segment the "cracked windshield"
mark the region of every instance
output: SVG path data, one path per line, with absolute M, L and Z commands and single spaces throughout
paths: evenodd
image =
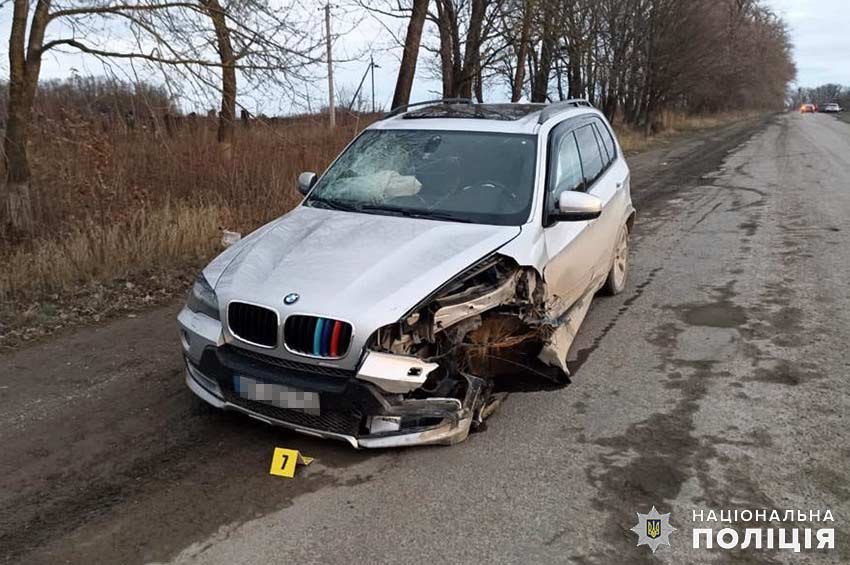
M 503 225 L 520 225 L 528 218 L 532 197 L 535 157 L 535 140 L 534 136 L 475 132 L 414 130 L 375 131 L 364 132 L 328 171 L 314 190 L 307 202 L 309 206 L 348 209 L 365 212 Z

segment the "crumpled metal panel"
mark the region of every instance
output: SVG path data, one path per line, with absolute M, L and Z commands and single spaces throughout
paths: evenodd
M 495 307 L 512 302 L 515 298 L 517 281 L 521 271 L 517 271 L 509 277 L 498 287 L 466 302 L 445 306 L 436 311 L 434 315 L 434 332 L 441 331 L 463 320 L 480 314 Z
M 380 327 L 394 322 L 430 293 L 475 262 L 502 246 L 520 233 L 520 227 L 468 224 L 327 210 L 301 206 L 269 226 L 257 237 L 252 236 L 230 248 L 204 272 L 210 278 L 227 262 L 214 287 L 223 311 L 231 299 L 254 303 L 278 310 L 282 323 L 289 314 L 303 314 L 329 317 L 350 322 L 355 330 L 347 357 L 326 364 L 351 369 L 355 368 L 366 340 Z M 280 346 L 273 353 L 285 358 L 302 359 Z M 283 296 L 298 292 L 299 300 L 291 305 L 284 305 Z M 229 333 L 224 319 L 226 341 L 240 343 Z
M 422 386 L 431 372 L 440 366 L 436 363 L 426 362 L 416 357 L 369 351 L 357 374 L 357 378 L 374 384 L 384 391 L 393 394 L 405 394 Z

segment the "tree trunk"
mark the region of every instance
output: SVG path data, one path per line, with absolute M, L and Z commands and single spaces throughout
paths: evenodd
M 558 96 L 559 101 L 564 101 L 565 99 L 563 85 L 562 69 L 561 68 L 560 57 L 556 57 L 554 61 L 556 81 Z
M 6 172 L 3 214 L 3 222 L 11 229 L 12 233 L 31 234 L 34 228 L 34 219 L 31 189 L 31 174 L 28 158 L 28 146 L 33 103 L 40 73 L 43 40 L 50 7 L 50 0 L 39 0 L 33 14 L 28 41 L 25 48 L 26 27 L 29 14 L 29 4 L 27 0 L 15 0 L 9 44 L 10 78 L 7 105 L 7 121 L 3 144 Z
M 479 68 L 481 55 L 480 51 L 483 22 L 484 18 L 486 5 L 485 0 L 471 0 L 471 10 L 464 55 L 461 76 L 458 81 L 458 92 L 461 97 L 468 98 L 472 98 L 473 92 L 473 84 L 476 73 Z
M 27 153 L 27 147 L 29 136 L 29 125 L 26 118 L 22 118 L 20 104 L 13 102 L 10 95 L 8 106 L 9 113 L 4 140 L 5 162 L 6 167 L 5 200 L 5 210 L 6 222 L 13 233 L 31 233 L 34 225 L 34 218 L 30 185 L 31 176 Z
M 529 43 L 530 41 L 531 25 L 533 12 L 532 7 L 532 0 L 526 0 L 522 3 L 524 9 L 519 44 L 516 49 L 517 51 L 517 63 L 512 87 L 511 102 L 518 102 L 522 96 L 523 89 L 523 85 L 525 78 L 525 61 L 527 57 Z
M 31 233 L 34 223 L 34 218 L 30 186 L 31 174 L 28 158 L 28 144 L 30 131 L 31 111 L 34 95 L 30 93 L 27 84 L 20 84 L 14 80 L 9 84 L 9 97 L 7 106 L 8 116 L 4 140 L 4 145 L 6 172 L 6 216 L 7 222 L 13 233 Z
M 223 157 L 227 163 L 232 157 L 235 128 L 236 110 L 236 61 L 232 46 L 230 31 L 227 25 L 225 12 L 218 0 L 203 0 L 203 5 L 213 24 L 216 36 L 217 46 L 222 67 L 222 93 L 218 124 L 218 139 Z
M 479 61 L 476 69 L 475 76 L 474 91 L 476 100 L 479 104 L 484 103 L 483 88 L 483 79 L 481 66 Z
M 531 102 L 546 102 L 548 98 L 549 79 L 555 50 L 557 46 L 556 28 L 557 24 L 556 20 L 557 12 L 553 2 L 546 2 L 543 12 L 543 18 L 540 53 L 532 82 Z
M 414 0 L 411 17 L 409 23 L 405 40 L 405 45 L 394 94 L 391 106 L 392 109 L 409 104 L 415 73 L 423 28 L 428 8 L 429 0 Z
M 572 41 L 568 51 L 569 55 L 568 64 L 568 79 L 569 83 L 568 90 L 568 97 L 571 99 L 581 98 L 583 90 L 582 77 L 582 54 L 581 47 Z
M 439 53 L 441 64 L 441 71 L 443 91 L 443 98 L 456 97 L 453 57 L 454 50 L 453 45 L 452 25 L 453 27 L 452 5 L 450 1 L 438 0 L 436 2 L 438 13 L 437 23 L 439 32 L 440 48 Z

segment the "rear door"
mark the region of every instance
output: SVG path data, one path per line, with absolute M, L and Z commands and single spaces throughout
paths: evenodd
M 598 219 L 579 222 L 561 222 L 543 227 L 549 261 L 544 273 L 547 282 L 566 308 L 593 286 L 600 283 L 610 270 L 616 238 L 625 218 L 625 199 L 628 171 L 624 161 L 617 154 L 617 148 L 607 124 L 594 114 L 566 121 L 552 130 L 549 145 L 549 170 L 547 180 L 546 211 L 555 211 L 558 196 L 562 190 L 584 190 L 603 201 L 603 212 Z
M 601 262 L 597 269 L 603 276 L 608 274 L 613 258 L 613 252 L 619 232 L 626 220 L 631 203 L 628 194 L 629 171 L 624 159 L 618 153 L 610 127 L 599 117 L 593 114 L 583 128 L 590 126 L 594 133 L 603 163 L 603 169 L 589 186 L 587 191 L 603 201 L 603 213 L 594 223 L 594 239 L 602 247 Z M 593 153 L 593 146 L 588 133 L 585 144 L 580 143 L 579 148 L 582 152 L 582 162 L 585 163 L 585 153 Z

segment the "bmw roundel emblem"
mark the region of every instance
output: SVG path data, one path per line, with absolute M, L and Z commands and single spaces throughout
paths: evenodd
M 290 293 L 285 296 L 283 300 L 286 305 L 291 305 L 298 301 L 300 297 L 298 293 Z

